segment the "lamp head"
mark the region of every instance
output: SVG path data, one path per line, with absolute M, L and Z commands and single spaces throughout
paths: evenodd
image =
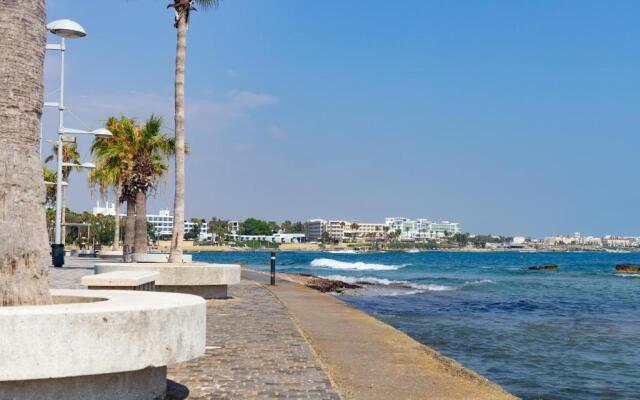
M 114 135 L 107 129 L 103 128 L 99 128 L 95 130 L 91 133 L 97 137 L 111 137 Z
M 77 38 L 81 38 L 87 35 L 83 27 L 79 24 L 71 20 L 67 19 L 60 19 L 47 24 L 46 28 L 52 33 L 63 38 L 73 39 Z

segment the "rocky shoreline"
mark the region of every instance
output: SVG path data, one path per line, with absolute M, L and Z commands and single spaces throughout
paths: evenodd
M 318 291 L 324 293 L 339 295 L 343 294 L 347 295 L 356 296 L 376 294 L 381 295 L 392 293 L 405 293 L 414 292 L 418 289 L 399 282 L 393 282 L 388 284 L 355 279 L 348 282 L 343 280 L 326 278 L 304 273 L 287 273 L 277 272 L 278 279 L 282 279 L 302 285 Z M 269 274 L 263 271 L 251 270 L 260 273 Z

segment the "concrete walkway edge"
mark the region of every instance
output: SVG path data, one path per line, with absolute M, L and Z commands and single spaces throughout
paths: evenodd
M 411 338 L 402 332 L 366 313 L 343 302 L 334 296 L 318 292 L 293 282 L 279 280 L 276 286 L 270 286 L 266 275 L 260 272 L 243 270 L 243 278 L 261 283 L 266 288 L 281 302 L 300 333 L 317 357 L 335 389 L 345 399 L 460 399 L 514 399 L 515 397 L 484 377 Z

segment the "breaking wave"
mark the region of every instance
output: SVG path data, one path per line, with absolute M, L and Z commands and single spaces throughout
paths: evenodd
M 324 276 L 325 279 L 337 280 L 353 284 L 367 284 L 393 287 L 407 289 L 414 289 L 411 294 L 420 293 L 427 291 L 439 291 L 456 290 L 456 287 L 433 284 L 418 284 L 407 281 L 391 280 L 382 278 L 370 277 L 350 277 L 339 275 Z
M 475 286 L 490 283 L 495 283 L 492 280 L 486 279 L 467 281 L 460 286 L 453 286 L 433 284 L 423 284 L 400 280 L 392 280 L 383 278 L 371 277 L 352 277 L 340 275 L 330 275 L 322 277 L 326 279 L 335 280 L 353 284 L 368 285 L 374 285 L 397 289 L 401 289 L 401 291 L 394 291 L 399 295 L 405 295 L 422 293 L 430 291 L 449 291 L 458 290 L 468 286 Z
M 310 266 L 315 267 L 336 269 L 351 270 L 377 270 L 381 271 L 386 270 L 397 270 L 406 266 L 406 264 L 402 265 L 390 265 L 369 263 L 359 262 L 347 262 L 324 258 L 316 259 L 311 261 Z

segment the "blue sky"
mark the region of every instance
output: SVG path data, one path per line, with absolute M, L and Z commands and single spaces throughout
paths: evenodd
M 187 140 L 193 149 L 187 160 L 187 216 L 241 218 L 252 216 L 270 219 L 344 218 L 374 223 L 389 215 L 458 220 L 468 232 L 537 235 L 579 231 L 585 234 L 640 234 L 638 173 L 640 81 L 639 3 L 631 1 L 604 2 L 566 1 L 369 1 L 225 0 L 218 10 L 194 13 L 189 31 L 187 63 Z M 83 24 L 89 36 L 67 43 L 66 126 L 78 128 L 101 126 L 109 115 L 125 113 L 142 121 L 153 112 L 164 115 L 167 133 L 173 126 L 173 85 L 175 38 L 171 11 L 165 9 L 166 0 L 91 1 L 48 0 L 48 19 L 70 18 Z M 90 209 L 99 196 L 88 191 L 85 173 L 71 179 L 69 205 L 74 209 Z M 45 92 L 55 101 L 59 58 L 54 53 L 48 54 L 45 66 Z M 150 211 L 172 207 L 172 177 L 168 177 L 149 204 Z M 55 137 L 57 114 L 49 109 L 43 119 L 44 137 Z

